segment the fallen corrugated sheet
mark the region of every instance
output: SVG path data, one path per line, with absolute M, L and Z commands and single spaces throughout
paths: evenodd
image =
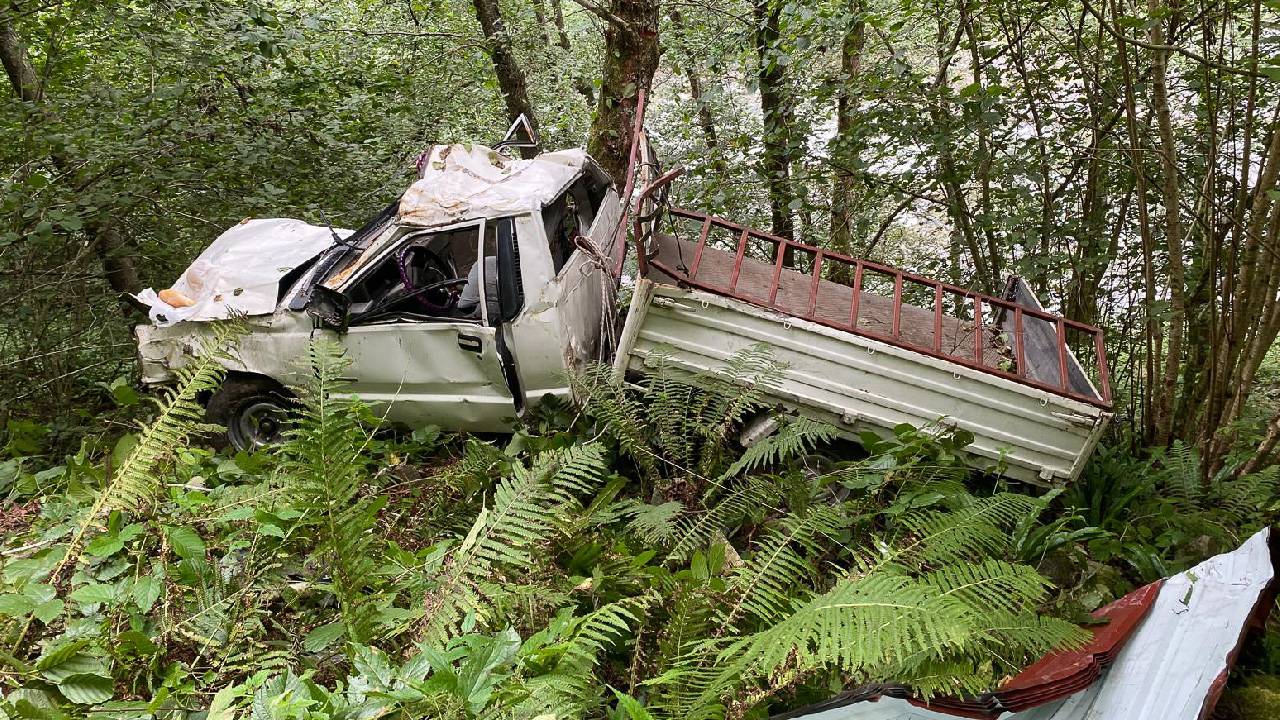
M 1276 537 L 1268 528 L 1257 533 L 1236 551 L 1212 558 L 1183 573 L 1139 589 L 1094 614 L 1111 622 L 1096 628 L 1093 640 L 1080 650 L 1052 654 L 1035 663 L 994 692 L 977 698 L 935 700 L 927 706 L 909 697 L 906 687 L 886 685 L 867 686 L 773 719 L 838 720 L 952 720 L 957 717 L 1024 720 L 1202 720 L 1210 715 L 1248 629 L 1265 621 L 1276 593 Z

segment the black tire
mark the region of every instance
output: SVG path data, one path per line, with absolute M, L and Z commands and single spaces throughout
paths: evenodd
M 232 377 L 211 397 L 206 412 L 208 421 L 226 426 L 225 440 L 236 450 L 251 451 L 280 443 L 284 433 L 296 412 L 296 400 L 279 384 L 266 378 L 252 377 Z

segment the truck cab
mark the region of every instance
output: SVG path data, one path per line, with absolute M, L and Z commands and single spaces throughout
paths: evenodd
M 531 160 L 512 160 L 482 145 L 435 146 L 423 157 L 421 177 L 394 203 L 354 234 L 333 231 L 327 247 L 295 266 L 279 266 L 279 297 L 269 314 L 254 313 L 252 293 L 238 292 L 236 269 L 204 256 L 191 266 L 204 271 L 193 283 L 190 269 L 166 297 L 179 297 L 178 308 L 159 299 L 164 293 L 141 296 L 151 304 L 153 324 L 137 327 L 144 382 L 165 382 L 215 320 L 241 314 L 251 328 L 228 361 L 229 381 L 209 403 L 211 419 L 228 425 L 231 442 L 244 449 L 274 441 L 289 388 L 304 379 L 307 347 L 323 336 L 341 344 L 349 361 L 349 389 L 389 422 L 485 432 L 509 430 L 518 414 L 550 397 L 569 399 L 568 373 L 588 361 L 606 358 L 610 312 L 602 298 L 612 292 L 612 261 L 621 218 L 620 201 L 609 177 L 581 150 L 544 153 Z M 271 265 L 273 253 L 285 255 L 277 221 L 256 221 L 233 229 L 241 263 L 260 247 L 259 265 Z M 265 223 L 266 238 L 250 233 L 255 223 Z

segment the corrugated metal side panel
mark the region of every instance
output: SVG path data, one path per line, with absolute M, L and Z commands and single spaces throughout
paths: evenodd
M 970 449 L 975 467 L 991 467 L 1005 451 L 1009 476 L 1035 483 L 1043 473 L 1060 480 L 1073 480 L 1109 417 L 1098 408 L 875 341 L 792 318 L 707 293 L 657 285 L 647 313 L 627 348 L 629 368 L 638 369 L 660 346 L 667 346 L 672 363 L 694 372 L 715 371 L 736 351 L 761 343 L 775 348 L 775 357 L 789 363 L 776 397 L 781 402 L 852 433 L 869 429 L 886 435 L 897 424 L 927 425 L 942 417 L 976 436 Z

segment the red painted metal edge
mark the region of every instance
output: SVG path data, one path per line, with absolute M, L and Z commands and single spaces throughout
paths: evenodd
M 833 328 L 887 342 L 893 345 L 958 364 L 1106 409 L 1111 407 L 1109 382 L 1106 371 L 1106 357 L 1100 329 L 1055 315 L 1019 305 L 1011 301 L 920 276 L 895 268 L 833 252 L 759 231 L 710 214 L 672 207 L 667 211 L 674 217 L 699 221 L 707 233 L 712 225 L 740 233 L 728 288 L 697 281 L 694 273 L 674 272 L 663 263 L 654 262 L 666 274 L 699 289 L 775 310 L 781 270 L 776 261 L 766 303 L 740 293 L 737 288 L 747 243 L 752 236 L 776 243 L 780 257 L 788 247 L 811 253 L 826 260 L 853 266 L 855 278 L 849 325 L 845 325 L 818 318 L 816 312 L 816 293 L 811 294 L 809 312 L 798 316 Z M 902 287 L 905 280 L 931 287 L 936 295 L 946 292 L 975 299 L 975 358 L 962 358 L 942 350 L 940 333 L 936 332 L 932 347 L 923 347 L 900 340 Z M 1022 326 L 1026 316 L 1052 323 L 1058 330 L 1058 355 L 1060 371 L 1066 360 L 1066 329 L 1070 328 L 1090 334 L 1095 340 L 1095 355 L 1100 367 L 1098 396 L 1072 391 L 1066 372 L 1060 373 L 1059 383 L 1049 384 L 1032 378 L 1026 370 Z M 887 337 L 857 327 L 862 276 L 866 268 L 893 276 L 892 329 Z M 1012 372 L 986 365 L 984 355 L 984 319 L 981 315 L 984 304 L 1013 314 L 1015 327 L 1013 333 L 1015 365 Z M 694 262 L 698 266 L 704 245 L 701 238 Z M 665 176 L 647 189 L 646 193 L 670 180 Z M 815 281 L 820 282 L 820 275 L 814 274 Z
M 614 278 L 620 280 L 626 257 L 628 244 L 626 238 L 631 211 L 631 196 L 633 192 L 639 152 L 639 139 L 643 132 L 644 117 L 646 109 L 646 90 L 640 89 L 637 94 L 636 115 L 633 122 L 631 147 L 629 153 L 627 174 L 625 179 L 623 192 L 620 197 L 622 213 L 614 239 L 614 247 L 619 249 L 613 272 Z
M 1004 708 L 1016 712 L 1069 696 L 1094 680 L 1109 666 L 1149 612 L 1159 593 L 1164 581 L 1157 581 L 1132 592 L 1093 613 L 1093 618 L 1109 620 L 1107 624 L 1096 628 L 1090 641 L 1081 648 L 1050 653 L 1003 684 L 994 694 Z

